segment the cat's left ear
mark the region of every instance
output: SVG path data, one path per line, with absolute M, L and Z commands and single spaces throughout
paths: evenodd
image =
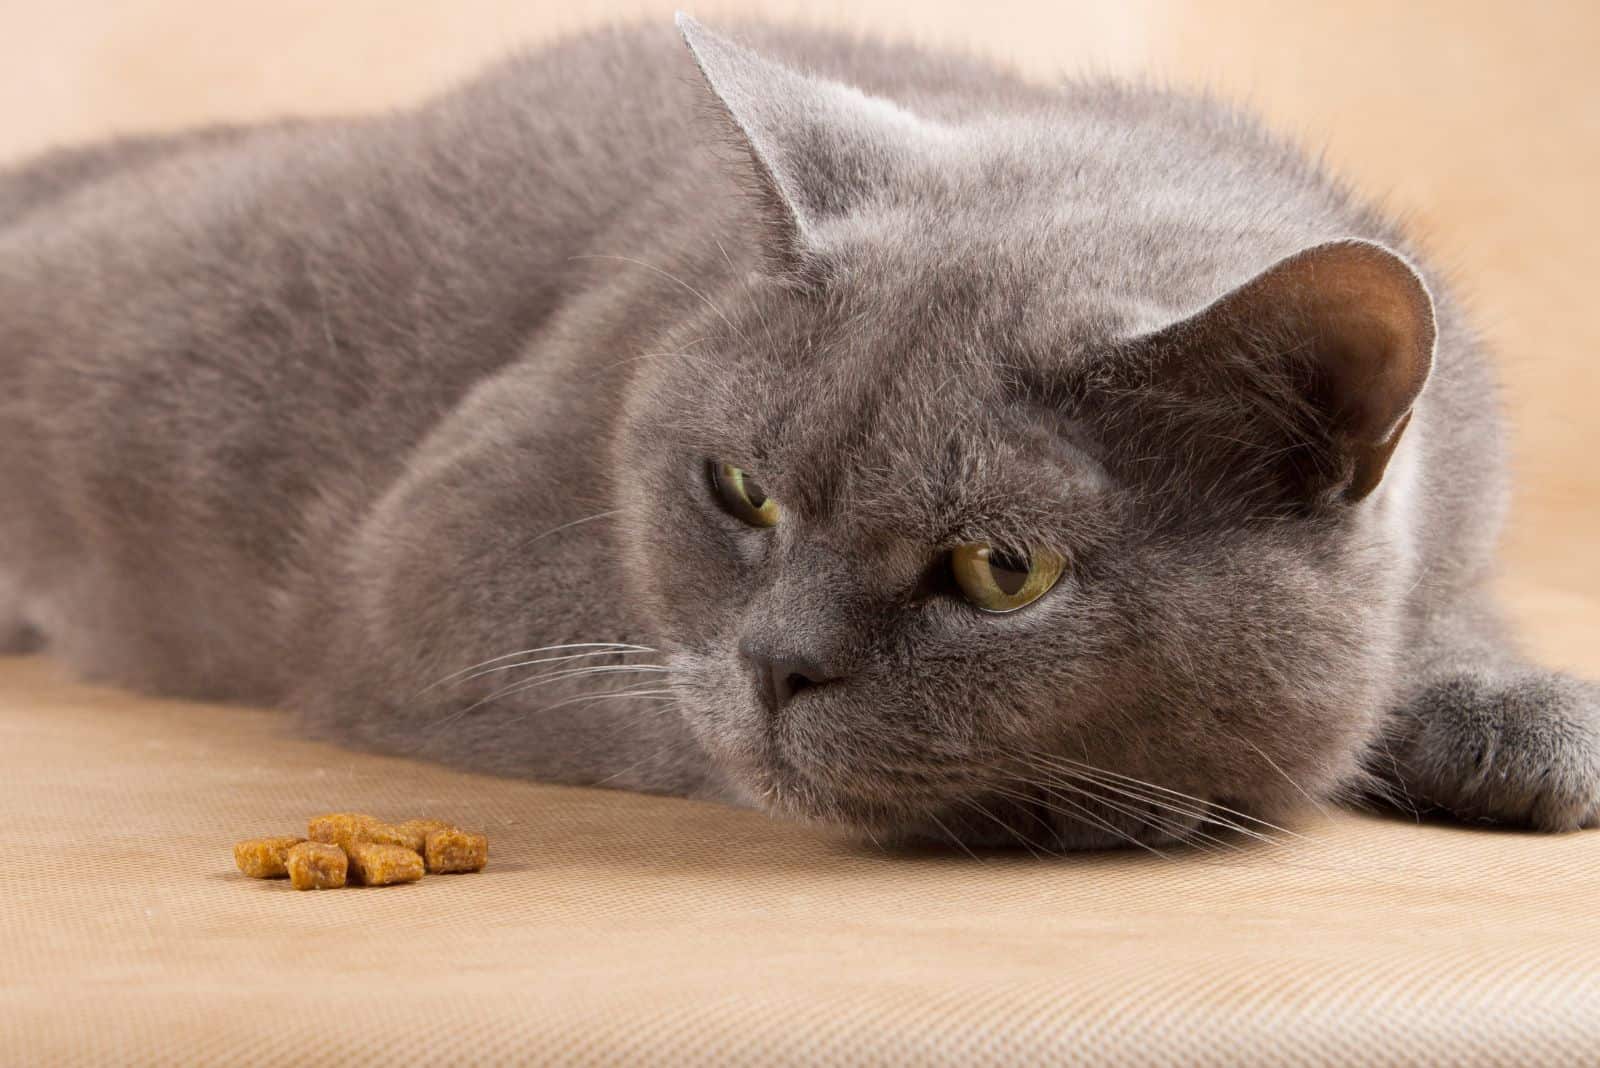
M 1317 245 L 1280 261 L 1195 314 L 1141 340 L 1157 379 L 1180 387 L 1210 426 L 1206 437 L 1251 442 L 1256 456 L 1287 457 L 1293 464 L 1291 493 L 1354 502 L 1368 496 L 1379 484 L 1433 367 L 1436 327 L 1432 297 L 1418 272 L 1401 256 L 1377 243 L 1352 239 Z
M 829 221 L 849 214 L 895 187 L 895 179 L 917 154 L 917 144 L 937 135 L 940 128 L 883 99 L 828 79 L 800 73 L 703 28 L 696 20 L 680 12 L 675 21 L 710 89 L 747 150 L 768 228 L 767 243 L 780 268 L 796 268 L 807 253 L 823 247 L 821 232 Z

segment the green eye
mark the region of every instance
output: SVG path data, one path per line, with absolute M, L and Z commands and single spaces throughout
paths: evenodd
M 986 543 L 965 543 L 954 549 L 951 556 L 952 574 L 962 593 L 971 604 L 985 612 L 1006 613 L 1022 608 L 1036 600 L 1054 586 L 1064 569 L 1065 561 L 1061 555 L 1048 550 L 1038 550 L 1022 556 L 1001 551 Z
M 729 464 L 713 462 L 709 465 L 714 490 L 722 506 L 733 515 L 749 525 L 757 527 L 773 527 L 780 521 L 780 511 L 777 502 L 745 471 Z

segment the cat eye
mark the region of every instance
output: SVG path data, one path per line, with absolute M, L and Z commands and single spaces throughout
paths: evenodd
M 767 494 L 760 484 L 745 471 L 730 464 L 713 462 L 709 466 L 712 485 L 719 502 L 727 511 L 747 524 L 757 527 L 773 527 L 779 522 L 780 512 L 777 502 Z
M 1065 567 L 1065 559 L 1059 554 L 1046 549 L 1024 554 L 1003 551 L 987 543 L 975 542 L 958 545 L 951 554 L 951 570 L 956 584 L 962 594 L 972 605 L 985 612 L 1006 613 L 1022 608 L 1035 601 L 1055 585 Z

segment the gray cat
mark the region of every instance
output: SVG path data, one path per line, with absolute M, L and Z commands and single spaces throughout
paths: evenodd
M 824 34 L 746 27 L 762 55 L 679 18 L 687 53 L 667 27 L 598 33 L 514 60 L 415 110 L 372 118 L 215 129 L 52 154 L 0 178 L 0 639 L 13 650 L 41 645 L 88 676 L 160 693 L 287 705 L 342 739 L 504 773 L 725 799 L 893 839 L 1065 848 L 1262 834 L 1295 804 L 1375 793 L 1466 817 L 1559 831 L 1595 823 L 1600 802 L 1600 695 L 1592 685 L 1531 667 L 1511 649 L 1486 590 L 1506 486 L 1492 372 L 1461 314 L 1392 226 L 1290 147 L 1232 110 L 1186 95 L 1094 82 L 1046 89 L 974 60 Z

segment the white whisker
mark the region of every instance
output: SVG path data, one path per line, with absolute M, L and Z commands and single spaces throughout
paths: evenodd
M 520 650 L 493 657 L 459 670 L 448 675 L 418 692 L 417 696 L 461 676 L 490 664 L 520 656 L 571 649 L 600 649 L 607 652 L 658 652 L 654 648 L 624 643 L 602 642 L 586 642 L 551 645 Z
M 492 674 L 523 667 L 562 662 L 601 656 L 623 656 L 632 655 L 629 651 L 607 649 L 520 661 L 479 669 L 462 679 L 462 683 Z
M 1147 843 L 1141 841 L 1127 832 L 1114 826 L 1087 808 L 1055 790 L 1050 792 L 1062 802 L 1070 806 L 1074 811 L 1068 812 L 1046 800 L 1033 795 L 992 785 L 990 789 L 1028 804 L 1040 804 L 1052 812 L 1095 825 L 1117 838 L 1165 859 L 1167 854 Z
M 1077 781 L 1091 783 L 1104 790 L 1109 790 L 1138 803 L 1161 808 L 1180 816 L 1217 824 L 1262 842 L 1276 844 L 1276 840 L 1269 835 L 1237 823 L 1219 814 L 1207 803 L 1201 803 L 1204 807 L 1197 809 L 1192 806 L 1178 804 L 1166 799 L 1121 783 L 1098 777 L 1086 771 L 1055 768 L 1039 765 L 1033 770 L 1053 772 L 1058 775 L 1064 775 Z
M 1030 854 L 1036 858 L 1049 851 L 1039 846 L 1021 833 L 1016 829 L 975 800 L 961 795 L 957 800 L 976 811 L 983 816 L 999 826 L 1019 842 Z
M 956 845 L 972 859 L 980 863 L 987 862 L 980 858 L 930 810 L 924 814 Z
M 670 668 L 658 665 L 601 665 L 566 669 L 541 673 L 508 685 L 486 696 L 463 709 L 462 714 L 470 712 L 484 704 L 512 694 L 534 688 L 541 684 L 546 684 L 589 675 L 623 673 L 670 673 Z
M 564 523 L 525 540 L 516 546 L 516 551 L 520 552 L 529 546 L 543 539 L 562 532 L 576 526 L 623 513 L 625 509 L 612 509 L 583 517 Z
M 1083 771 L 1118 780 L 1134 786 L 1153 790 L 1192 802 L 1266 828 L 1275 832 L 1303 839 L 1305 836 L 1255 816 L 1167 787 L 1054 754 L 1049 756 L 1040 755 L 1040 759 L 1054 761 L 1056 766 L 1062 770 L 1061 765 L 1070 765 Z
M 655 690 L 621 691 L 606 691 L 575 696 L 537 709 L 538 714 L 573 704 L 605 699 L 632 699 L 673 695 L 677 692 L 671 689 L 657 689 Z
M 1326 807 L 1291 777 L 1258 745 L 1250 740 L 1230 731 L 1229 736 L 1246 745 L 1256 752 L 1269 767 L 1286 781 L 1320 812 L 1325 818 L 1330 815 Z
M 1132 806 L 1141 804 L 1150 808 L 1171 810 L 1176 816 L 1204 822 L 1208 818 L 1205 814 L 1193 813 L 1166 805 L 1155 799 L 1139 796 L 1129 791 L 1118 789 L 1109 784 L 1081 779 L 1074 786 L 1080 793 L 1140 823 L 1154 827 L 1176 840 L 1192 845 L 1195 839 L 1201 839 L 1223 849 L 1239 851 L 1239 846 L 1202 830 L 1195 826 L 1188 826 L 1176 818 L 1161 815 L 1157 812 L 1142 811 Z M 1102 790 L 1112 790 L 1133 804 L 1125 804 L 1086 788 L 1085 780 Z

